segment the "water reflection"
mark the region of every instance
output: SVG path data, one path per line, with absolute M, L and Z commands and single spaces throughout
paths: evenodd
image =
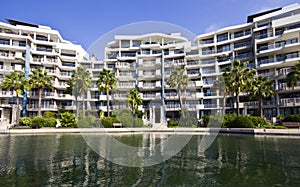
M 126 167 L 117 165 L 102 158 L 88 146 L 80 135 L 28 135 L 24 136 L 14 135 L 0 135 L 0 186 L 41 186 L 45 185 L 60 186 L 132 186 L 199 186 L 267 186 L 300 186 L 300 142 L 298 138 L 239 136 L 219 136 L 205 153 L 198 147 L 203 136 L 195 135 L 183 149 L 172 158 L 161 163 L 150 167 Z M 148 149 L 142 153 L 149 155 L 164 152 L 163 148 L 156 150 L 150 150 L 152 144 L 156 144 L 164 139 L 166 135 L 132 135 L 119 136 L 118 140 L 130 145 L 136 146 L 140 149 Z M 109 152 L 111 148 L 105 148 Z

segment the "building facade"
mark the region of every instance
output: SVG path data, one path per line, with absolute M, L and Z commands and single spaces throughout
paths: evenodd
M 13 71 L 24 71 L 27 58 L 31 69 L 44 68 L 53 78 L 54 89 L 43 91 L 42 111 L 56 111 L 60 109 L 74 110 L 73 97 L 65 93 L 66 82 L 70 77 L 72 72 L 79 64 L 88 68 L 92 75 L 93 83 L 86 99 L 88 110 L 102 110 L 106 112 L 107 103 L 105 94 L 98 91 L 96 83 L 100 71 L 104 68 L 114 69 L 117 80 L 117 87 L 111 92 L 111 110 L 127 108 L 127 94 L 130 88 L 135 87 L 139 89 L 144 105 L 140 106 L 140 110 L 146 112 L 145 118 L 151 123 L 160 122 L 163 117 L 172 118 L 179 117 L 180 106 L 178 95 L 175 89 L 169 87 L 166 83 L 173 69 L 178 66 L 184 69 L 190 80 L 185 96 L 185 104 L 189 111 L 193 111 L 198 118 L 221 110 L 223 105 L 223 94 L 218 90 L 213 88 L 213 84 L 224 71 L 225 67 L 230 67 L 233 60 L 249 61 L 248 67 L 256 68 L 256 74 L 266 76 L 274 81 L 275 96 L 264 100 L 263 106 L 266 117 L 294 114 L 300 112 L 300 84 L 292 89 L 286 86 L 286 76 L 294 65 L 300 60 L 299 54 L 300 50 L 300 4 L 294 4 L 288 6 L 248 16 L 247 23 L 223 28 L 214 32 L 198 35 L 194 41 L 190 41 L 178 33 L 169 34 L 159 33 L 151 33 L 137 36 L 127 35 L 117 35 L 112 42 L 108 43 L 105 49 L 105 57 L 100 61 L 93 57 L 89 59 L 82 47 L 73 44 L 63 39 L 58 32 L 48 27 L 30 24 L 13 20 L 8 20 L 10 24 L 0 23 L 0 80 Z M 258 105 L 256 101 L 251 101 L 246 94 L 241 94 L 240 112 L 246 114 L 256 113 Z M 2 109 L 15 102 L 15 93 L 0 90 L 0 102 Z M 29 116 L 35 115 L 37 110 L 37 91 L 29 92 L 27 109 Z M 226 100 L 226 109 L 229 113 L 237 108 L 229 95 Z M 28 55 L 26 51 L 26 45 L 30 49 Z M 166 116 L 161 115 L 161 111 L 165 111 Z
M 58 31 L 54 30 L 46 26 L 36 25 L 9 19 L 7 19 L 8 23 L 0 23 L 0 82 L 2 82 L 6 75 L 14 71 L 26 73 L 26 68 L 29 68 L 29 74 L 32 70 L 40 68 L 45 69 L 52 78 L 53 89 L 43 90 L 42 97 L 42 111 L 58 111 L 59 109 L 72 110 L 72 107 L 74 98 L 70 95 L 65 93 L 66 86 L 66 82 L 71 76 L 73 70 L 78 66 L 80 61 L 87 57 L 84 49 L 79 45 L 75 45 L 63 39 Z M 5 114 L 9 113 L 10 108 L 16 103 L 16 92 L 2 90 L 0 85 L 0 98 L 1 118 L 2 122 L 9 119 L 4 119 Z M 38 95 L 37 90 L 33 90 L 28 93 L 28 99 L 26 107 L 27 111 L 27 116 L 33 116 L 37 114 L 38 106 Z M 19 100 L 23 100 L 23 96 L 21 96 Z
M 167 88 L 167 85 L 162 85 L 163 76 L 166 82 L 173 67 L 179 65 L 185 70 L 190 79 L 190 85 L 196 90 L 195 99 L 188 101 L 187 107 L 195 108 L 198 118 L 205 115 L 209 115 L 213 112 L 220 111 L 223 105 L 223 93 L 213 87 L 214 82 L 223 74 L 226 67 L 230 67 L 233 60 L 248 61 L 248 67 L 256 68 L 256 74 L 266 76 L 274 81 L 275 96 L 265 99 L 263 105 L 265 116 L 269 118 L 281 115 L 286 115 L 299 113 L 300 99 L 300 85 L 293 88 L 288 88 L 286 84 L 286 76 L 292 67 L 300 60 L 299 55 L 300 4 L 294 4 L 288 6 L 248 16 L 247 23 L 239 25 L 223 28 L 214 32 L 198 35 L 195 39 L 193 45 L 190 45 L 188 40 L 181 36 L 179 41 L 173 40 L 176 38 L 161 34 L 152 34 L 136 36 L 116 36 L 114 41 L 108 44 L 105 50 L 106 55 L 104 62 L 108 65 L 105 67 L 115 69 L 118 80 L 118 84 L 114 99 L 116 102 L 113 106 L 121 108 L 127 104 L 120 104 L 122 100 L 126 103 L 126 92 L 121 90 L 136 86 L 140 90 L 144 103 L 143 109 L 148 109 L 147 100 L 160 99 L 163 97 L 166 105 L 165 109 L 167 116 L 172 118 L 177 116 L 180 109 L 179 103 L 175 90 Z M 240 112 L 244 114 L 253 114 L 257 112 L 258 102 L 250 100 L 246 93 L 241 94 Z M 226 100 L 226 108 L 227 112 L 234 111 L 237 107 L 232 98 L 228 96 Z M 175 41 L 176 46 L 169 45 Z

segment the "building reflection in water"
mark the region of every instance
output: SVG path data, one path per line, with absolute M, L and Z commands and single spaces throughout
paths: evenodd
M 239 136 L 220 135 L 204 153 L 198 146 L 203 136 L 195 135 L 181 151 L 171 158 L 159 164 L 146 167 L 128 167 L 115 164 L 101 157 L 89 147 L 80 135 L 0 135 L 0 186 L 42 186 L 46 185 L 57 186 L 92 186 L 96 185 L 105 186 L 140 186 L 169 185 L 173 186 L 178 185 L 194 186 L 205 185 L 215 186 L 232 185 L 246 185 L 250 184 L 256 186 L 265 185 L 269 186 L 276 185 L 294 186 L 300 183 L 300 142 L 298 138 Z M 134 155 L 145 157 L 152 156 L 163 156 L 168 149 L 162 142 L 170 135 L 164 134 L 131 134 L 117 137 L 115 138 L 129 145 L 138 146 L 138 151 Z M 106 147 L 107 154 L 114 149 Z

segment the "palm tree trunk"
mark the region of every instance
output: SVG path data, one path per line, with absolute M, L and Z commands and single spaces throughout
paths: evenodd
M 236 99 L 237 111 L 237 115 L 239 115 L 239 108 L 240 110 L 239 105 L 239 95 L 236 91 Z
M 79 113 L 78 100 L 77 96 L 75 96 L 75 100 L 76 110 L 76 117 L 78 118 L 79 117 Z
M 263 102 L 262 96 L 261 98 L 260 96 L 259 105 L 260 115 L 263 119 L 263 109 L 262 105 L 264 104 L 262 104 Z
M 226 106 L 226 94 L 224 91 L 223 98 L 223 104 L 222 111 L 224 115 L 226 112 L 226 108 L 225 110 Z
M 39 88 L 38 91 L 38 116 L 41 116 L 41 106 L 42 92 L 42 88 Z
M 82 107 L 82 117 L 85 118 L 85 96 L 83 93 L 83 98 L 82 102 L 83 106 Z
M 185 111 L 183 109 L 183 103 L 181 95 L 181 91 L 178 91 L 178 95 L 180 103 L 180 104 L 181 109 L 182 117 L 185 117 Z
M 20 113 L 19 104 L 19 97 L 17 91 L 16 94 L 16 104 L 17 108 L 16 115 L 16 126 L 20 125 L 19 124 Z
M 109 91 L 110 90 L 106 89 L 106 93 L 107 105 L 107 115 L 110 116 L 109 109 Z

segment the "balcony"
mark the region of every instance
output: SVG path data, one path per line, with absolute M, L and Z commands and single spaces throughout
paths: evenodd
M 202 55 L 208 55 L 215 54 L 215 50 L 204 50 L 206 51 L 202 51 Z
M 204 70 L 206 71 L 202 71 L 203 76 L 204 75 L 215 74 L 216 72 L 216 70 Z
M 53 51 L 53 49 L 52 48 L 42 47 L 36 47 L 36 51 L 45 52 L 52 53 Z
M 156 83 L 155 82 L 153 83 L 143 83 L 143 88 L 155 88 L 156 87 Z
M 211 109 L 218 108 L 218 105 L 216 104 L 204 104 L 204 108 L 207 109 Z
M 286 56 L 282 56 L 275 58 L 266 59 L 260 60 L 258 62 L 259 66 L 267 64 L 277 63 L 281 63 L 285 61 L 290 59 L 299 58 L 299 53 L 292 53 L 288 54 L 284 55 Z
M 140 46 L 142 48 L 156 48 L 160 47 L 160 43 L 159 42 L 155 42 L 145 41 L 147 42 L 142 42 Z
M 251 58 L 253 57 L 253 53 L 251 52 L 247 53 L 245 53 L 238 55 L 235 56 L 235 59 L 239 59 L 240 60 L 244 59 Z
M 207 39 L 209 40 L 204 40 L 200 41 L 200 44 L 206 45 L 209 44 L 213 44 L 214 42 L 214 40 L 212 39 Z
M 284 107 L 295 106 L 300 106 L 300 97 L 296 97 L 294 98 L 282 98 L 280 101 L 280 106 L 286 106 Z
M 250 41 L 246 41 L 248 42 L 235 43 L 234 46 L 235 50 L 237 48 L 248 47 L 252 46 L 252 42 Z
M 129 89 L 135 87 L 135 83 L 123 83 L 119 82 L 117 85 L 117 88 L 124 88 Z
M 61 71 L 60 76 L 67 77 L 71 77 L 72 76 L 72 72 L 62 72 Z
M 0 45 L 10 45 L 10 40 L 8 40 L 0 39 Z
M 251 35 L 251 31 L 247 31 L 245 32 L 241 32 L 234 34 L 234 40 L 236 38 L 240 38 L 246 36 L 250 36 Z
M 161 93 L 143 93 L 142 95 L 142 99 L 147 100 L 160 99 L 161 97 Z
M 187 73 L 187 75 L 192 76 L 200 76 L 200 71 L 198 70 L 188 70 Z
M 4 51 L 0 51 L 0 57 L 10 58 L 14 58 L 15 57 L 15 53 L 13 52 Z
M 129 63 L 125 62 L 117 62 L 116 64 L 116 68 L 121 69 L 127 69 L 135 67 Z M 96 69 L 100 69 L 102 68 L 98 68 Z M 103 66 L 102 67 L 103 69 Z

